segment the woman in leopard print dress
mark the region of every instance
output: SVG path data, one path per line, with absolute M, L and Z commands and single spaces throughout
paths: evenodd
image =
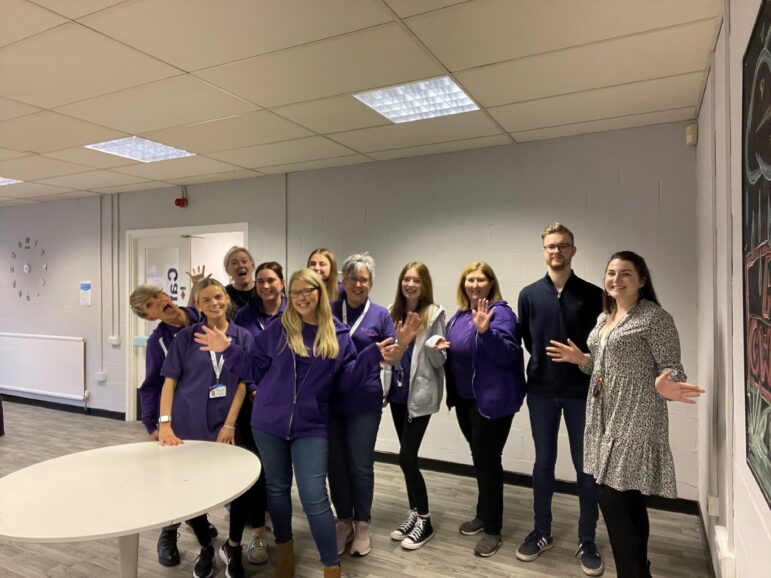
M 667 400 L 692 403 L 704 390 L 684 382 L 686 378 L 680 359 L 679 337 L 672 318 L 658 303 L 649 271 L 643 258 L 629 250 L 613 254 L 606 268 L 604 283 L 604 310 L 588 338 L 589 354 L 582 353 L 570 340 L 567 345 L 554 341 L 546 352 L 554 361 L 575 363 L 592 377 L 588 398 L 584 443 L 584 472 L 594 476 L 598 485 L 598 498 L 608 531 L 618 575 L 625 578 L 650 577 L 647 547 L 649 528 L 644 495 L 657 495 L 669 498 L 676 498 L 676 482 L 673 461 L 668 439 Z

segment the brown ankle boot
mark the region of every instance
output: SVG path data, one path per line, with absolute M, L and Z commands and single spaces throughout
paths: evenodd
M 335 566 L 325 566 L 323 569 L 323 578 L 341 578 L 341 565 L 339 564 Z
M 276 564 L 273 575 L 273 578 L 293 578 L 294 574 L 294 562 L 293 539 L 288 542 L 277 544 L 277 555 Z

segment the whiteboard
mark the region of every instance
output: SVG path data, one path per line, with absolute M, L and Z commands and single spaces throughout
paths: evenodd
M 0 333 L 0 378 L 0 391 L 22 395 L 26 393 L 76 400 L 86 399 L 85 376 L 85 339 L 81 337 L 73 337 L 4 333 Z

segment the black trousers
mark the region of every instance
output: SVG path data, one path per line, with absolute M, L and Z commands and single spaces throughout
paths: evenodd
M 642 493 L 636 490 L 619 491 L 605 485 L 598 485 L 598 501 L 606 525 L 619 578 L 651 578 L 649 563 L 647 557 L 647 547 L 649 535 L 649 522 L 645 499 Z
M 395 429 L 400 441 L 399 464 L 402 470 L 407 488 L 408 500 L 410 509 L 416 509 L 420 515 L 429 515 L 429 509 L 427 491 L 424 479 L 419 469 L 418 458 L 419 449 L 430 419 L 430 415 L 408 418 L 407 404 L 391 403 L 390 407 Z
M 501 534 L 503 507 L 503 480 L 502 453 L 512 425 L 513 416 L 506 416 L 496 419 L 487 419 L 480 414 L 475 400 L 458 398 L 456 408 L 456 417 L 462 433 L 470 446 L 478 489 L 476 517 L 484 522 L 484 533 L 495 535 Z
M 257 481 L 243 494 L 231 504 L 229 534 L 231 540 L 240 542 L 244 527 L 248 525 L 255 529 L 265 526 L 265 513 L 267 509 L 267 499 L 265 475 L 263 468 Z M 236 437 L 235 442 L 237 446 L 247 449 L 259 457 L 259 452 L 253 437 L 250 423 L 252 411 L 252 404 L 248 392 L 236 420 Z
M 0 396 L 0 436 L 4 435 L 4 426 L 3 413 L 2 400 L 2 396 Z

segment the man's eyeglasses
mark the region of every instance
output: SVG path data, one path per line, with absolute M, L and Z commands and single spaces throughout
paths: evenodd
M 319 288 L 312 287 L 314 288 L 307 288 L 299 290 L 290 290 L 287 295 L 292 299 L 298 298 L 300 296 L 308 297 L 315 291 Z
M 544 245 L 544 249 L 548 252 L 555 252 L 553 251 L 565 252 L 574 246 L 568 243 L 561 243 L 559 244 L 552 244 Z

